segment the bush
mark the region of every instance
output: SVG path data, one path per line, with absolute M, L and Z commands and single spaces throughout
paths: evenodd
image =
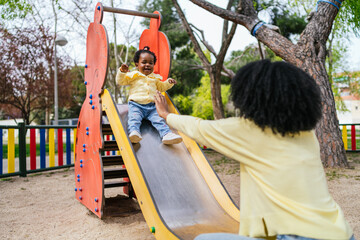
M 207 75 L 201 79 L 201 86 L 194 90 L 195 93 L 191 100 L 193 104 L 192 111 L 192 115 L 196 117 L 199 117 L 203 119 L 214 119 L 213 113 L 213 109 L 211 97 L 210 81 L 210 77 Z M 221 85 L 221 88 L 222 100 L 224 107 L 227 103 L 229 98 L 230 90 L 230 85 Z M 225 116 L 227 115 L 225 112 Z

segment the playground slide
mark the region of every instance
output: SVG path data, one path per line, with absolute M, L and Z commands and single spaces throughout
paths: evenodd
M 95 7 L 94 22 L 90 23 L 88 30 L 86 49 L 86 62 L 84 71 L 86 90 L 86 97 L 80 113 L 77 129 L 75 156 L 75 198 L 101 219 L 104 215 L 105 200 L 104 188 L 125 186 L 129 190 L 134 190 L 137 199 L 146 221 L 151 231 L 158 240 L 185 239 L 192 239 L 201 233 L 218 232 L 238 233 L 240 211 L 233 202 L 197 144 L 192 140 L 183 135 L 183 143 L 169 146 L 162 144 L 159 135 L 147 121 L 143 123 L 141 131 L 144 139 L 139 143 L 134 145 L 129 141 L 126 129 L 127 115 L 127 105 L 116 106 L 108 90 L 104 89 L 109 60 L 109 46 L 106 28 L 101 24 L 104 11 L 130 13 L 127 11 L 106 7 L 99 2 Z M 145 30 L 140 38 L 139 47 L 148 46 L 159 57 L 153 70 L 166 80 L 169 73 L 171 60 L 170 53 L 170 46 L 165 35 L 159 31 L 161 20 L 161 14 L 156 11 L 151 16 L 150 28 Z M 111 156 L 105 156 L 101 153 L 110 147 L 111 151 L 119 150 L 121 155 Z M 102 122 L 103 112 L 105 112 L 111 127 L 110 132 Z M 130 182 L 105 182 L 105 180 L 129 177 Z M 104 140 L 103 135 L 114 135 L 116 143 Z M 166 95 L 171 112 L 178 113 L 167 94 Z M 104 169 L 111 165 L 117 165 L 118 169 Z M 123 163 L 127 169 L 119 168 Z M 150 14 L 138 13 L 144 17 Z
M 200 233 L 217 232 L 224 232 L 237 233 L 239 228 L 239 210 L 233 202 L 197 144 L 192 140 L 180 133 L 184 139 L 183 143 L 172 145 L 163 145 L 159 135 L 149 122 L 144 121 L 141 127 L 142 141 L 133 145 L 128 138 L 126 129 L 127 117 L 127 105 L 116 105 L 109 92 L 105 89 L 101 96 L 102 110 L 106 112 L 110 124 L 140 206 L 149 227 L 157 239 L 192 239 Z M 170 106 L 169 111 L 177 113 L 169 97 L 165 95 Z

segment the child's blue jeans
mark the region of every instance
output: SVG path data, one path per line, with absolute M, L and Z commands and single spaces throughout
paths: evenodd
M 194 240 L 262 240 L 258 238 L 253 238 L 249 237 L 241 236 L 237 234 L 219 233 L 211 233 L 207 234 L 202 234 L 196 237 Z M 317 240 L 315 239 L 298 236 L 292 235 L 278 235 L 276 239 L 279 240 Z M 355 240 L 354 236 L 353 236 L 349 239 L 351 240 Z
M 159 133 L 161 138 L 165 135 L 171 131 L 169 127 L 166 123 L 164 119 L 159 116 L 156 110 L 155 103 L 144 104 L 140 104 L 132 101 L 129 101 L 128 106 L 129 106 L 128 115 L 128 129 L 129 133 L 130 133 L 135 130 L 141 133 L 140 130 L 141 123 L 143 119 L 146 119 L 150 121 L 152 125 L 156 128 Z

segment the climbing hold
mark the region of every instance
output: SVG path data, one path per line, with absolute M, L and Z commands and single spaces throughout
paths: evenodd
M 80 159 L 80 163 L 83 163 L 83 161 L 84 160 Z
M 151 227 L 150 231 L 151 229 L 151 233 L 155 233 L 155 227 Z
M 80 193 L 82 190 L 81 186 L 79 189 Z
M 87 85 L 87 81 L 85 81 L 84 84 Z
M 86 144 L 83 144 L 84 149 L 86 146 Z
M 89 132 L 87 130 L 86 135 L 89 135 Z
M 86 152 L 86 149 L 84 147 L 83 152 Z
M 88 66 L 89 65 L 85 64 L 85 68 L 88 68 Z
M 99 6 L 96 8 L 99 10 L 102 8 Z
M 78 178 L 77 181 L 80 182 L 80 178 Z
M 83 166 L 83 164 L 80 164 L 81 169 Z
M 98 212 L 98 210 L 99 209 L 95 208 L 95 212 Z
M 79 199 L 82 200 L 82 196 L 79 196 Z
M 95 198 L 95 202 L 98 202 L 98 198 Z
M 90 130 L 89 129 L 89 127 L 86 127 L 86 131 Z
M 89 97 L 91 100 L 93 98 L 92 94 L 90 94 Z
M 77 188 L 75 188 L 75 191 L 77 191 Z
M 89 103 L 92 105 L 93 101 L 91 99 Z
M 80 178 L 80 174 L 78 174 L 77 177 Z
M 92 109 L 95 109 L 95 106 L 93 104 Z

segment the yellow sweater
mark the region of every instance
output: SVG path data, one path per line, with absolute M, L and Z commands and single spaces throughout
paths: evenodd
M 152 73 L 147 76 L 138 71 L 135 71 L 124 73 L 118 70 L 116 78 L 117 85 L 130 85 L 129 100 L 136 102 L 140 104 L 147 104 L 154 101 L 154 95 L 156 94 L 156 90 L 159 90 L 160 92 L 164 92 L 173 87 L 174 84 L 169 83 L 168 80 L 162 82 L 162 77 L 158 74 Z
M 294 137 L 275 134 L 269 129 L 262 130 L 251 121 L 241 118 L 231 118 L 214 121 L 203 120 L 195 117 L 169 114 L 166 121 L 170 127 L 177 129 L 198 142 L 240 162 L 241 191 L 240 196 L 240 225 L 239 234 L 244 236 L 257 237 L 266 237 L 265 225 L 269 236 L 274 236 L 278 234 L 292 234 L 309 238 L 347 240 L 352 236 L 352 231 L 344 217 L 342 210 L 329 194 L 325 175 L 321 161 L 319 145 L 314 131 L 302 132 Z

